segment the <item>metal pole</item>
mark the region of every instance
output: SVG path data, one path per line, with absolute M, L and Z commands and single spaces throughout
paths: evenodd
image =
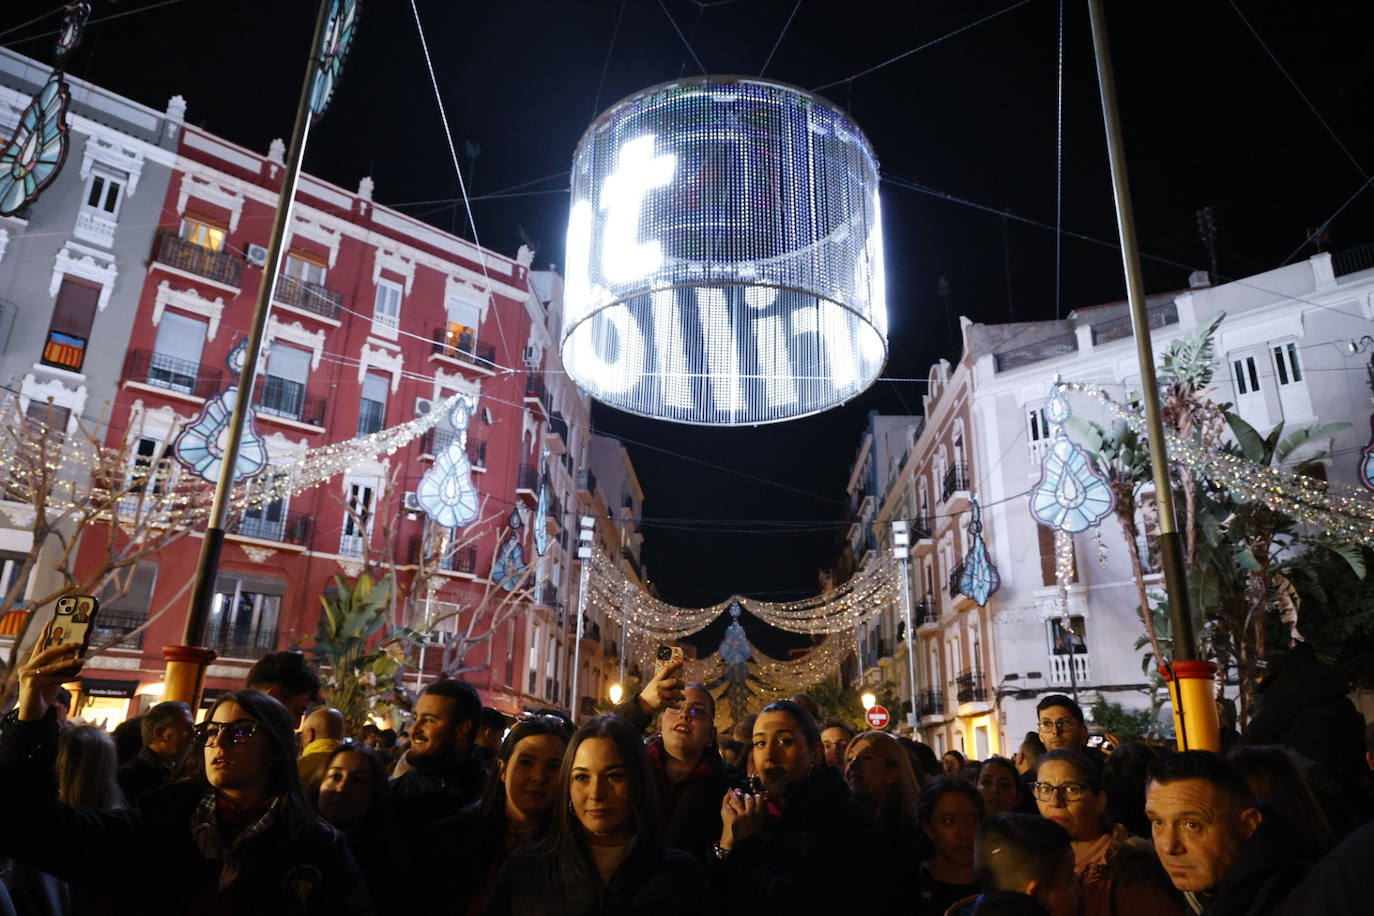
M 1173 661 L 1196 662 L 1197 654 L 1183 546 L 1177 524 L 1152 345 L 1145 304 L 1145 298 L 1116 92 L 1105 18 L 1101 0 L 1088 1 L 1125 278 L 1140 371 L 1149 452 L 1158 507 L 1162 563 L 1173 631 Z M 1212 705 L 1209 734 L 1215 734 L 1216 711 Z M 1178 738 L 1187 746 L 1187 735 L 1181 730 Z M 1206 730 L 1209 723 L 1196 723 Z M 1192 746 L 1206 746 L 1195 741 Z
M 213 499 L 197 568 L 195 587 L 183 633 L 183 646 L 199 646 L 203 640 L 205 627 L 210 613 L 225 532 L 224 524 L 233 485 L 240 443 L 252 395 L 265 327 L 277 281 L 278 271 L 292 213 L 300 168 L 311 124 L 310 97 L 331 4 L 328 0 L 321 0 L 301 90 L 279 198 L 249 334 L 244 363 L 239 376 L 237 397 L 230 418 L 222 464 Z
M 899 566 L 902 575 L 901 590 L 904 604 L 905 630 L 911 706 L 908 716 L 908 724 L 915 733 L 918 714 L 917 687 L 915 653 L 916 637 L 913 625 L 913 613 L 909 583 L 910 558 L 904 555 Z

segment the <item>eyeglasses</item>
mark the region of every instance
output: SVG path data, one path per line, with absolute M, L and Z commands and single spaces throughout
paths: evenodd
M 1071 803 L 1079 801 L 1087 794 L 1095 794 L 1097 790 L 1093 786 L 1083 783 L 1068 783 L 1057 785 L 1041 782 L 1035 782 L 1031 784 L 1032 794 L 1038 801 L 1051 802 L 1057 793 L 1062 793 L 1066 802 Z
M 199 744 L 207 744 L 213 739 L 217 739 L 218 746 L 226 747 L 247 742 L 256 734 L 259 724 L 257 720 L 246 718 L 224 723 L 211 721 L 202 723 L 195 727 L 196 738 Z
M 1043 732 L 1054 732 L 1067 731 L 1078 726 L 1078 721 L 1068 718 L 1063 718 L 1055 721 L 1043 720 L 1039 721 L 1039 730 Z
M 708 710 L 706 706 L 699 704 L 690 704 L 675 710 L 670 707 L 666 711 L 671 711 L 684 718 L 691 719 L 710 719 Z

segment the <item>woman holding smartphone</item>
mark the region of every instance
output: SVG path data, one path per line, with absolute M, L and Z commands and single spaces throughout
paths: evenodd
M 591 719 L 574 734 L 563 757 L 548 838 L 540 844 L 513 852 L 498 873 L 482 914 L 617 914 L 621 913 L 708 914 L 716 912 L 707 876 L 690 854 L 662 847 L 649 762 L 638 732 L 619 716 L 607 715 Z
M 116 913 L 161 914 L 233 912 L 370 913 L 366 888 L 342 837 L 318 818 L 302 798 L 296 774 L 294 741 L 288 713 L 276 700 L 255 691 L 234 691 L 221 697 L 197 731 L 198 746 L 191 759 L 191 777 L 140 797 L 137 809 L 108 811 L 67 805 L 58 799 L 55 769 L 59 729 L 53 703 L 61 683 L 74 677 L 82 663 L 77 646 L 57 646 L 43 651 L 43 638 L 19 673 L 19 702 L 0 738 L 0 851 L 72 883 L 92 883 L 106 891 Z M 72 850 L 101 849 L 100 856 L 73 855 Z

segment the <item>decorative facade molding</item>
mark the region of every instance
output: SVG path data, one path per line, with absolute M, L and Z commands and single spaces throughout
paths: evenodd
M 307 239 L 319 243 L 329 250 L 328 262 L 330 269 L 336 266 L 341 235 L 337 230 L 332 230 L 317 222 L 297 216 L 292 220 L 292 238 L 298 237 Z
M 468 378 L 460 371 L 455 371 L 451 374 L 439 369 L 433 374 L 433 393 L 431 397 L 436 400 L 442 399 L 445 392 L 466 394 L 470 397 L 475 405 L 480 395 L 480 381 L 476 378 Z
M 23 379 L 20 392 L 21 409 L 27 411 L 32 402 L 47 403 L 50 398 L 54 406 L 66 408 L 69 412 L 66 433 L 76 432 L 78 417 L 84 409 L 88 393 L 87 388 L 83 385 L 71 389 L 59 379 L 54 378 L 41 381 L 33 373 L 29 373 Z
M 393 394 L 398 390 L 400 380 L 403 369 L 402 357 L 400 353 L 392 353 L 384 349 L 371 347 L 365 343 L 362 348 L 359 361 L 358 382 L 362 383 L 369 368 L 374 367 L 389 372 L 391 376 L 391 390 Z
M 131 405 L 127 429 L 137 431 L 143 438 L 154 438 L 165 443 L 169 439 L 173 429 L 178 429 L 191 420 L 192 416 L 184 416 L 168 405 L 163 405 L 147 410 L 143 399 L 135 399 Z
M 407 296 L 412 292 L 415 270 L 415 261 L 398 254 L 395 250 L 379 246 L 375 250 L 374 265 L 372 273 L 372 277 L 374 285 L 381 277 L 381 270 L 386 269 L 405 277 L 404 288 Z
M 277 553 L 277 549 L 262 547 L 242 543 L 238 545 L 253 563 L 261 564 Z
M 263 437 L 271 463 L 276 464 L 286 463 L 281 459 L 294 459 L 302 456 L 309 446 L 305 438 L 294 440 L 279 432 L 273 432 Z
M 135 150 L 97 136 L 90 136 L 85 144 L 80 171 L 82 179 L 89 179 L 93 164 L 99 163 L 126 174 L 128 178 L 125 190 L 128 196 L 134 196 L 145 162 L 143 155 Z
M 184 214 L 189 199 L 193 196 L 228 210 L 230 214 L 229 231 L 236 231 L 245 198 L 240 194 L 226 188 L 215 182 L 200 178 L 193 174 L 187 173 L 182 175 L 177 205 L 177 214 Z
M 73 242 L 67 242 L 57 253 L 51 278 L 49 292 L 51 296 L 56 297 L 64 275 L 79 277 L 98 284 L 101 288 L 98 300 L 98 309 L 102 311 L 107 307 L 118 272 L 111 254 L 94 250 Z
M 268 315 L 267 340 L 280 340 L 301 346 L 311 352 L 311 370 L 319 370 L 326 334 L 325 330 L 307 331 L 300 322 L 281 322 L 273 315 Z
M 168 281 L 163 280 L 158 286 L 151 318 L 153 325 L 157 326 L 166 307 L 170 306 L 179 310 L 206 318 L 208 322 L 206 340 L 215 339 L 225 305 L 223 297 L 217 297 L 213 300 L 202 297 L 194 289 L 178 290 L 171 288 Z

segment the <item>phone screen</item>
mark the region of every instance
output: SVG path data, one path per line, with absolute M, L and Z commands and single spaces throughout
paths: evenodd
M 53 647 L 79 645 L 83 651 L 88 647 L 89 639 L 99 607 L 98 599 L 90 595 L 65 596 L 58 599 L 52 625 L 42 647 L 45 650 Z

